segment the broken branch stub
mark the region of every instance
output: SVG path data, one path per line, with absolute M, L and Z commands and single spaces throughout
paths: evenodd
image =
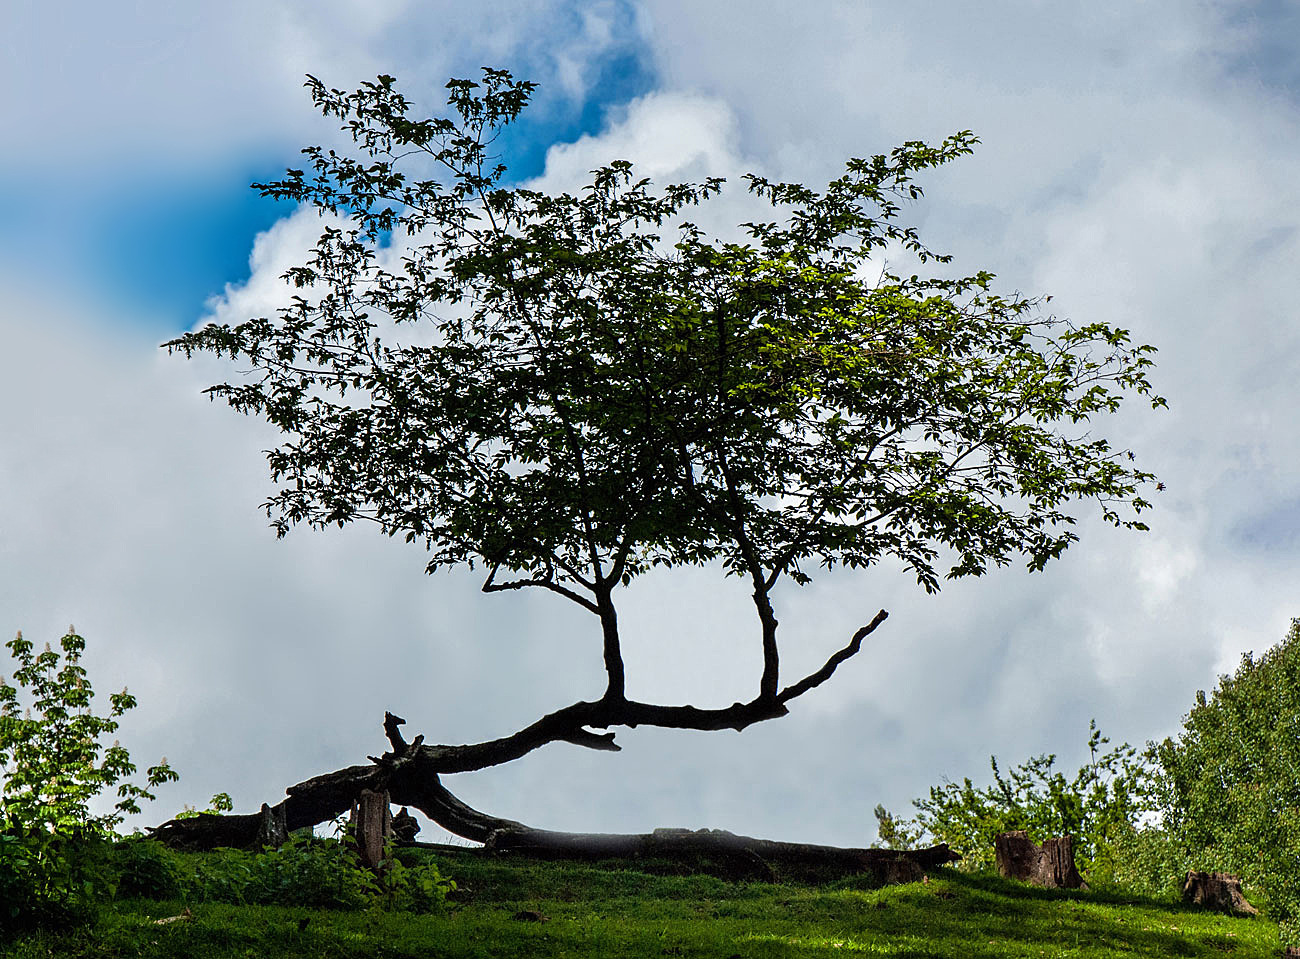
M 362 865 L 373 870 L 378 869 L 385 859 L 388 841 L 393 837 L 389 794 L 385 791 L 362 789 L 352 810 L 351 831 Z

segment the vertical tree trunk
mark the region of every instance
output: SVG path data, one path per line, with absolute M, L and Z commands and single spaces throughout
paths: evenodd
M 1040 865 L 1041 884 L 1048 888 L 1063 888 L 1067 889 L 1088 888 L 1077 870 L 1074 858 L 1073 841 L 1070 836 L 1047 839 L 1043 844 Z
M 392 836 L 392 820 L 388 793 L 364 789 L 360 793 L 356 804 L 353 808 L 351 826 L 362 864 L 371 869 L 377 869 L 384 859 L 386 843 Z

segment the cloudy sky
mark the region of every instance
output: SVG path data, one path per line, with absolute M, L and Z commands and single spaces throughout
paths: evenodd
M 604 686 L 595 621 L 551 595 L 481 594 L 469 574 L 424 575 L 421 552 L 362 529 L 274 537 L 259 506 L 271 490 L 262 451 L 275 441 L 265 426 L 205 400 L 199 390 L 228 374 L 220 364 L 168 357 L 157 344 L 212 317 L 233 320 L 272 313 L 285 292 L 277 277 L 315 237 L 310 216 L 258 198 L 246 185 L 295 164 L 299 147 L 336 138 L 301 90 L 306 72 L 342 89 L 390 72 L 417 102 L 438 109 L 445 79 L 500 65 L 543 86 L 508 150 L 514 176 L 563 189 L 599 163 L 625 157 L 659 180 L 747 172 L 822 184 L 849 158 L 970 128 L 983 140 L 978 152 L 925 179 L 927 198 L 907 214 L 964 271 L 993 270 L 1006 290 L 1050 294 L 1060 315 L 1121 325 L 1160 349 L 1153 377 L 1170 410 L 1132 409 L 1098 427 L 1165 482 L 1147 535 L 1115 531 L 1081 511 L 1081 542 L 1042 575 L 1012 567 L 927 597 L 895 569 L 829 575 L 779 598 L 788 674 L 811 670 L 881 606 L 892 614 L 864 651 L 783 719 L 736 734 L 623 729 L 619 755 L 554 744 L 504 768 L 450 778 L 451 789 L 485 810 L 554 829 L 613 830 L 714 826 L 773 838 L 868 844 L 878 801 L 899 812 L 942 777 L 984 776 L 991 752 L 1010 763 L 1046 751 L 1078 764 L 1092 717 L 1115 739 L 1138 743 L 1175 732 L 1197 689 L 1279 639 L 1300 608 L 1300 230 L 1300 11 L 1286 0 L 927 3 L 632 0 L 461 3 L 265 0 L 191 5 L 147 0 L 132 4 L 22 4 L 4 14 L 0 119 L 0 629 L 54 642 L 71 622 L 88 638 L 90 675 L 102 692 L 128 685 L 141 702 L 121 733 L 142 766 L 164 754 L 181 774 L 144 821 L 157 822 L 224 789 L 243 811 L 280 798 L 284 786 L 380 751 L 385 708 L 438 743 L 492 739 Z M 722 706 L 753 694 L 760 666 L 744 588 L 708 569 L 647 578 L 624 598 L 630 695 Z

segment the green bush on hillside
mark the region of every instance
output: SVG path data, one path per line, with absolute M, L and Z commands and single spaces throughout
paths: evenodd
M 348 910 L 378 907 L 417 913 L 440 912 L 456 883 L 443 877 L 436 865 L 429 861 L 409 865 L 394 857 L 377 873 L 361 866 L 355 853 L 346 842 L 294 835 L 282 847 L 255 852 L 226 848 L 200 854 L 180 854 L 151 839 L 136 836 L 116 844 L 112 856 L 119 898 L 178 900 L 188 904 L 223 903 L 238 905 L 271 905 Z
M 48 643 L 40 654 L 20 633 L 7 646 L 16 664 L 12 684 L 0 677 L 0 916 L 0 931 L 42 923 L 87 919 L 95 904 L 113 892 L 105 867 L 106 844 L 126 814 L 140 812 L 139 802 L 155 798 L 149 790 L 178 776 L 163 761 L 147 770 L 145 787 L 127 780 L 136 770 L 125 747 L 116 742 L 106 748 L 100 741 L 118 729 L 118 718 L 137 703 L 126 690 L 111 695 L 109 716 L 99 716 L 92 711 L 93 691 L 81 659 L 86 642 L 71 626 L 55 651 Z M 115 786 L 118 799 L 109 813 L 92 814 L 89 803 L 102 792 Z
M 918 812 L 914 820 L 898 817 L 879 805 L 875 811 L 881 843 L 892 848 L 909 848 L 926 840 L 946 843 L 962 855 L 960 868 L 970 871 L 994 868 L 994 836 L 1008 830 L 1025 830 L 1034 842 L 1065 834 L 1075 839 L 1076 864 L 1092 884 L 1125 880 L 1145 886 L 1142 891 L 1153 892 L 1145 861 L 1163 855 L 1166 845 L 1159 832 L 1141 826 L 1143 817 L 1150 809 L 1150 759 L 1126 743 L 1106 751 L 1109 741 L 1092 721 L 1089 734 L 1090 760 L 1070 778 L 1056 768 L 1056 755 L 1045 753 L 1003 772 L 995 756 L 989 759 L 994 783 L 980 788 L 969 778 L 932 787 L 927 797 L 913 801 Z

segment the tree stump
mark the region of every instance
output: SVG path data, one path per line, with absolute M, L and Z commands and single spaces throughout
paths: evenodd
M 999 834 L 995 839 L 995 852 L 998 871 L 1003 876 L 1047 888 L 1087 889 L 1075 866 L 1072 839 L 1068 836 L 1047 839 L 1041 846 L 1034 844 L 1022 829 Z
M 288 833 L 286 822 L 285 810 L 282 804 L 272 807 L 263 802 L 259 815 L 256 842 L 256 849 L 265 847 L 278 848 L 287 841 Z
M 1249 916 L 1258 915 L 1258 911 L 1244 898 L 1239 878 L 1233 874 L 1189 871 L 1186 876 L 1182 896 L 1184 904 L 1195 905 L 1207 909 Z
M 352 811 L 351 829 L 362 865 L 376 870 L 384 860 L 386 843 L 393 836 L 391 812 L 389 806 L 389 794 L 366 789 L 361 791 Z

